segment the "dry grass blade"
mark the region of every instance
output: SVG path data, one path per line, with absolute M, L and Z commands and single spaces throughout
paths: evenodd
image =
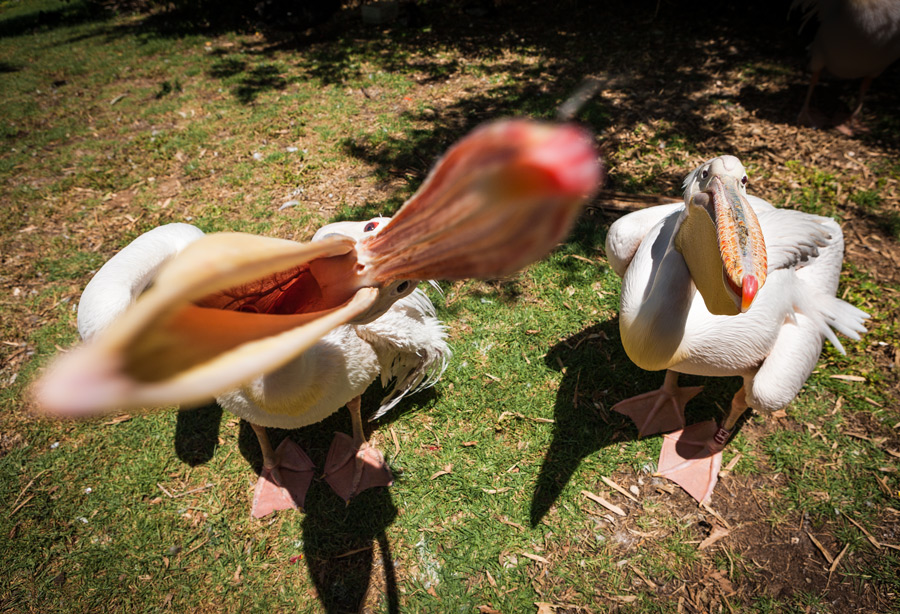
M 168 495 L 173 498 L 177 499 L 209 489 L 214 487 L 214 483 L 207 483 L 206 485 L 196 488 L 174 495 Z
M 393 458 L 396 459 L 399 455 L 401 451 L 401 447 L 400 444 L 399 439 L 393 427 L 390 427 L 389 431 L 391 435 L 394 446 L 394 451 Z
M 10 518 L 12 516 L 21 509 L 29 502 L 34 498 L 33 494 L 27 497 L 12 510 L 9 514 Z
M 523 552 L 520 554 L 525 557 L 534 561 L 539 562 L 543 564 L 548 564 L 551 562 L 547 559 L 539 555 Z
M 608 486 L 612 488 L 627 498 L 637 503 L 640 501 L 629 492 L 612 480 L 604 476 L 601 476 L 601 480 Z
M 102 422 L 103 426 L 108 426 L 126 422 L 132 419 L 132 416 L 128 414 L 123 414 L 103 423 Z
M 725 467 L 720 470 L 718 474 L 719 478 L 723 478 L 729 475 L 736 465 L 739 462 L 743 455 L 741 453 L 737 453 L 729 462 Z
M 716 518 L 724 527 L 730 530 L 733 528 L 719 513 L 712 509 L 709 505 L 705 503 L 700 503 L 701 507 Z
M 833 573 L 837 568 L 840 564 L 841 560 L 849 548 L 849 544 L 846 544 L 840 552 L 834 559 L 831 563 L 829 570 L 829 574 Z
M 620 516 L 624 516 L 626 515 L 625 511 L 621 508 L 601 497 L 586 490 L 582 490 L 581 494 L 586 497 L 597 503 L 608 510 Z
M 433 480 L 441 476 L 446 475 L 452 473 L 453 465 L 449 464 L 442 469 L 434 473 L 430 477 L 430 479 Z
M 847 514 L 846 512 L 842 512 L 844 516 L 848 520 L 862 532 L 872 544 L 878 548 L 884 546 L 861 525 Z
M 520 524 L 498 516 L 497 520 L 503 524 L 510 526 L 517 529 L 521 532 L 526 532 L 526 528 Z
M 630 565 L 630 569 L 649 587 L 652 589 L 657 589 L 658 585 L 645 576 L 636 566 Z
M 353 549 L 342 553 L 335 556 L 333 558 L 337 559 L 349 557 L 358 553 L 368 551 L 373 549 L 374 544 L 370 544 L 370 545 L 358 548 Z
M 828 376 L 832 379 L 836 379 L 844 381 L 853 382 L 865 382 L 866 380 L 864 377 L 852 375 L 837 374 Z
M 805 531 L 812 542 L 819 550 L 823 555 L 829 564 L 833 564 L 834 558 L 830 553 L 818 539 L 808 531 Z
M 501 413 L 498 419 L 498 423 L 504 420 L 505 418 L 514 417 L 521 419 L 535 421 L 533 422 L 548 423 L 555 423 L 555 420 L 546 418 L 534 417 L 524 415 L 519 412 L 515 412 L 505 411 Z
M 23 496 L 39 477 L 51 470 L 49 469 L 44 469 L 35 475 L 21 491 L 12 505 L 15 509 L 10 514 L 14 513 L 22 506 L 16 507 L 16 505 Z

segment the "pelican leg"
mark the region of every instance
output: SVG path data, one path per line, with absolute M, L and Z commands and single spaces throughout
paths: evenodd
M 255 488 L 251 513 L 254 518 L 261 518 L 275 511 L 287 509 L 302 509 L 307 491 L 313 478 L 314 466 L 311 460 L 296 443 L 287 438 L 273 451 L 265 427 L 250 423 L 258 438 L 263 456 L 263 467 Z
M 839 132 L 848 136 L 852 136 L 857 132 L 861 131 L 865 132 L 867 129 L 859 121 L 858 117 L 862 110 L 864 97 L 872 82 L 872 77 L 867 77 L 862 80 L 858 96 L 857 104 L 850 116 L 846 120 L 835 127 Z
M 677 384 L 679 373 L 668 369 L 663 385 L 660 389 L 639 395 L 622 401 L 613 406 L 612 409 L 631 418 L 637 427 L 640 437 L 657 433 L 670 431 L 685 427 L 684 410 L 686 403 L 701 391 L 703 387 L 679 387 Z
M 813 92 L 819 80 L 823 68 L 813 70 L 809 85 L 803 105 L 798 115 L 797 122 L 801 125 L 818 128 L 821 128 L 825 123 L 825 116 L 819 111 L 813 111 L 811 108 L 811 100 Z
M 337 432 L 328 453 L 325 468 L 325 479 L 335 492 L 348 503 L 357 494 L 369 488 L 377 486 L 390 486 L 393 482 L 393 477 L 380 450 L 369 444 L 365 437 L 360 412 L 360 397 L 356 397 L 347 404 L 353 424 L 353 437 Z
M 709 500 L 717 482 L 722 460 L 722 451 L 737 421 L 748 407 L 743 387 L 734 395 L 730 412 L 721 426 L 712 420 L 692 425 L 678 432 L 665 435 L 656 475 L 668 478 L 680 486 L 701 504 Z

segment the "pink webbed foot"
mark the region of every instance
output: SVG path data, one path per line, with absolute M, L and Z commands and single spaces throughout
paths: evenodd
M 658 390 L 645 393 L 622 401 L 611 407 L 614 411 L 630 417 L 638 429 L 639 437 L 684 428 L 685 424 L 684 411 L 686 403 L 701 391 L 703 387 L 678 387 L 668 388 L 664 386 Z
M 270 468 L 264 466 L 255 488 L 251 513 L 254 518 L 261 518 L 275 511 L 289 509 L 303 509 L 306 494 L 313 478 L 314 465 L 304 451 L 295 443 L 289 439 L 285 439 L 275 451 L 276 464 Z
M 715 421 L 706 421 L 691 426 L 677 432 L 665 435 L 658 466 L 657 475 L 668 478 L 680 486 L 701 504 L 708 501 L 717 482 L 722 460 L 722 450 L 731 433 L 720 427 Z
M 390 486 L 393 482 L 393 477 L 380 450 L 365 443 L 357 449 L 351 437 L 343 433 L 336 433 L 327 457 L 325 469 L 325 479 L 334 491 L 348 503 L 354 496 L 367 489 L 378 486 Z
M 842 118 L 836 118 L 834 129 L 846 136 L 852 137 L 861 133 L 865 133 L 869 132 L 868 127 L 863 124 L 854 116 L 845 116 Z

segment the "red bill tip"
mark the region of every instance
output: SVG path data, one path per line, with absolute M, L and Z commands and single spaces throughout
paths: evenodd
M 745 275 L 742 280 L 742 296 L 741 311 L 746 312 L 756 297 L 759 287 L 758 279 L 752 275 Z

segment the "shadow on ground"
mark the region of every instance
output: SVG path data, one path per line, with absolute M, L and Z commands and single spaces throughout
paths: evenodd
M 537 526 L 552 507 L 585 458 L 614 445 L 635 440 L 638 431 L 630 419 L 610 410 L 617 402 L 658 388 L 663 382 L 663 372 L 647 372 L 637 367 L 629 360 L 622 347 L 618 327 L 618 318 L 613 318 L 582 330 L 561 341 L 547 352 L 545 360 L 547 365 L 557 370 L 564 369 L 555 404 L 552 440 L 544 459 L 532 498 L 530 516 L 532 526 Z M 685 419 L 690 424 L 724 417 L 723 407 L 728 407 L 731 397 L 740 385 L 739 378 L 705 378 L 682 375 L 679 384 L 686 386 L 704 385 L 704 391 L 687 406 Z M 642 471 L 648 462 L 656 463 L 655 459 L 621 459 L 634 463 L 634 471 Z M 735 428 L 735 433 L 740 430 L 742 422 Z
M 304 560 L 308 566 L 322 606 L 330 614 L 340 614 L 359 611 L 372 587 L 373 580 L 379 584 L 377 593 L 384 595 L 386 612 L 399 612 L 399 600 L 391 547 L 386 534 L 397 513 L 388 488 L 376 488 L 363 492 L 346 505 L 320 477 L 334 432 L 352 432 L 349 413 L 342 408 L 321 423 L 294 430 L 268 429 L 274 448 L 288 436 L 304 449 L 316 465 L 319 473 L 310 488 L 302 515 Z M 177 418 L 174 446 L 179 459 L 192 466 L 210 461 L 218 442 L 219 427 L 223 411 L 216 403 L 198 408 L 180 411 Z M 375 429 L 383 429 L 405 412 L 432 404 L 436 397 L 435 389 L 429 388 L 404 401 L 376 424 L 364 423 L 368 436 Z M 262 457 L 257 438 L 249 424 L 242 419 L 237 444 L 240 452 L 258 475 L 262 468 Z M 385 391 L 375 384 L 363 397 L 363 415 L 372 414 Z

